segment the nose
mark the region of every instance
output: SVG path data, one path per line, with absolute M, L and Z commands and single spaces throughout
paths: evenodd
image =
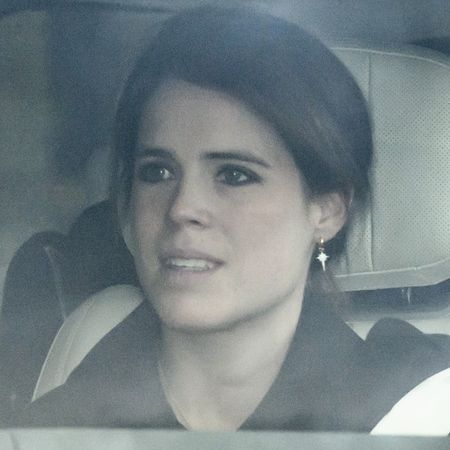
M 173 194 L 168 212 L 168 217 L 170 222 L 177 225 L 188 225 L 205 228 L 210 226 L 212 221 L 212 206 L 211 189 L 206 186 L 197 180 L 185 178 L 181 180 Z

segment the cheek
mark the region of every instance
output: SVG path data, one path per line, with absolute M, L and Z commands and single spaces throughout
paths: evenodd
M 159 240 L 164 224 L 165 211 L 162 199 L 150 194 L 143 189 L 137 189 L 135 188 L 132 193 L 130 213 L 129 217 L 130 223 L 130 227 L 134 249 L 133 255 L 139 271 L 139 265 L 143 265 L 148 266 L 156 252 L 156 246 Z
M 161 229 L 162 223 L 163 225 L 166 211 L 167 202 L 164 195 L 163 195 L 155 189 L 151 189 L 137 186 L 133 189 L 132 196 L 132 221 L 136 230 L 138 237 L 142 235 L 152 234 Z
M 264 283 L 268 282 L 272 283 L 286 282 L 290 280 L 304 279 L 308 271 L 311 253 L 314 246 L 313 237 L 313 227 L 309 219 L 307 209 L 301 197 L 292 196 L 291 192 L 292 201 L 290 196 L 282 195 L 260 203 L 249 203 L 248 207 L 239 211 L 240 221 L 234 225 L 232 234 L 234 238 L 233 246 L 240 261 L 241 272 Z

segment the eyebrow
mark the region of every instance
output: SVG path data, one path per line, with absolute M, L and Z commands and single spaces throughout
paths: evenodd
M 244 151 L 236 150 L 232 150 L 234 151 L 230 151 L 210 152 L 205 154 L 203 158 L 209 160 L 234 160 L 256 164 L 266 168 L 270 168 L 272 166 L 264 160 L 252 154 L 248 153 Z
M 265 160 L 247 152 L 240 150 L 232 150 L 228 151 L 206 152 L 201 158 L 212 161 L 215 160 L 235 160 L 243 162 L 252 163 L 259 165 L 266 168 L 271 168 L 272 166 L 267 162 Z M 172 151 L 161 148 L 142 148 L 137 153 L 137 157 L 141 158 L 144 157 L 157 157 L 162 158 L 175 159 L 174 153 Z

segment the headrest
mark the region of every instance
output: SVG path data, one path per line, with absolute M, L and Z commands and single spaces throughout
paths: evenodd
M 372 190 L 371 202 L 365 215 L 357 219 L 350 228 L 347 250 L 334 266 L 339 286 L 347 291 L 414 286 L 432 285 L 450 278 L 450 59 L 439 53 L 422 48 L 412 46 L 397 48 L 365 48 L 358 45 L 331 45 L 335 52 L 356 78 L 367 100 L 372 117 L 374 130 L 374 164 L 371 176 Z
M 71 291 L 74 298 L 80 300 L 112 285 L 119 284 L 137 284 L 137 276 L 135 271 L 133 259 L 127 248 L 123 239 L 116 230 L 114 209 L 109 201 L 103 201 L 88 208 L 81 214 L 72 226 L 68 234 L 68 241 L 70 245 L 72 266 Z

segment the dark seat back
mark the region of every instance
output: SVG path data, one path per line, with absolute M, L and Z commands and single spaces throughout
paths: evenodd
M 0 417 L 3 423 L 8 424 L 12 419 L 31 399 L 43 363 L 53 340 L 64 320 L 82 301 L 94 293 L 114 284 L 137 284 L 136 275 L 132 258 L 123 240 L 116 230 L 112 208 L 107 200 L 85 210 L 75 222 L 66 236 L 56 232 L 42 232 L 33 236 L 21 246 L 12 259 L 6 275 L 0 321 Z
M 68 239 L 73 266 L 71 280 L 71 292 L 78 303 L 89 296 L 109 286 L 116 284 L 137 284 L 137 278 L 132 257 L 127 248 L 121 236 L 117 230 L 115 214 L 109 201 L 103 201 L 86 209 L 75 222 L 68 233 Z
M 4 422 L 16 411 L 20 410 L 30 399 L 42 365 L 52 341 L 63 321 L 66 314 L 64 299 L 68 297 L 66 274 L 68 269 L 67 250 L 67 239 L 63 234 L 52 232 L 43 232 L 35 235 L 22 245 L 14 256 L 9 266 L 5 280 L 0 327 L 0 400 L 2 418 Z

